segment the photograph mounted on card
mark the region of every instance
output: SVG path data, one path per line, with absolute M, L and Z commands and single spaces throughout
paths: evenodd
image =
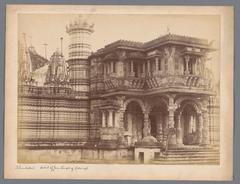
M 98 179 L 200 180 L 232 180 L 233 82 L 233 7 L 175 6 L 107 6 L 33 5 L 7 5 L 6 63 L 5 144 L 5 178 Z

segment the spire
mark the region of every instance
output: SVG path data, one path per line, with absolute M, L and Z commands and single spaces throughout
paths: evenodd
M 23 33 L 20 37 L 18 47 L 18 53 L 19 71 L 19 80 L 23 82 L 26 82 L 30 80 L 31 79 L 32 67 L 31 59 L 29 53 L 27 45 L 26 37 L 26 33 Z
M 52 84 L 58 85 L 62 84 L 66 84 L 68 81 L 68 66 L 62 54 L 59 50 L 60 49 L 56 49 L 56 50 L 52 55 L 50 58 L 50 62 L 49 67 L 47 72 L 45 84 L 47 85 Z

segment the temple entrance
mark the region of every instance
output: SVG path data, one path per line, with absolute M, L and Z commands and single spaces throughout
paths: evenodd
M 137 142 L 141 141 L 143 137 L 143 114 L 142 110 L 140 106 L 137 102 L 133 101 L 127 105 L 127 106 L 126 110 L 124 114 L 124 135 L 125 141 L 130 147 L 130 145 L 134 145 Z
M 197 113 L 193 106 L 189 104 L 188 104 L 184 106 L 182 113 L 181 121 L 182 131 L 183 132 L 182 134 L 183 144 L 186 145 L 195 145 L 199 144 L 198 137 L 198 124 Z
M 163 134 L 167 124 L 167 117 L 168 119 L 167 109 L 165 105 L 161 104 L 161 105 L 154 106 L 151 111 L 149 115 L 150 123 L 151 127 L 151 131 L 150 132 L 151 136 L 155 137 L 159 142 L 163 141 Z

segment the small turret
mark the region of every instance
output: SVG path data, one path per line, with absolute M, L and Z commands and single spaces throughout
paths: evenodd
M 69 35 L 70 40 L 69 47 L 69 58 L 67 62 L 69 66 L 69 82 L 75 92 L 81 92 L 81 96 L 84 98 L 88 98 L 89 88 L 89 63 L 88 58 L 91 54 L 92 52 L 90 40 L 93 30 L 94 24 L 88 23 L 88 21 L 84 18 L 82 16 L 78 16 L 75 20 L 68 25 L 66 27 L 66 31 Z
M 66 31 L 69 35 L 70 36 L 69 55 L 69 59 L 87 59 L 88 57 L 91 53 L 92 52 L 91 49 L 90 39 L 91 33 L 93 33 L 94 24 L 89 24 L 86 19 L 85 20 L 82 16 L 78 16 L 75 20 L 68 25 L 66 27 Z

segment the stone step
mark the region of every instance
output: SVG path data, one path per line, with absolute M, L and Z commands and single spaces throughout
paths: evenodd
M 159 158 L 155 160 L 168 161 L 179 161 L 183 160 L 186 161 L 184 160 L 188 161 L 192 161 L 197 160 L 201 161 L 202 159 L 202 161 L 207 160 L 219 160 L 219 158 L 215 157 L 206 158 L 196 157 L 194 158 L 193 156 L 192 158 L 186 157 L 182 158 L 179 157 L 175 158 Z
M 219 152 L 219 149 L 168 149 L 168 151 L 175 152 Z
M 195 158 L 207 159 L 212 158 L 219 158 L 219 155 L 190 155 L 186 156 L 178 155 L 169 155 L 167 156 L 163 156 L 159 158 L 161 159 L 165 159 L 180 158 L 184 159 Z
M 154 161 L 169 162 L 177 162 L 175 163 L 182 162 L 217 162 L 215 161 L 219 162 L 219 158 L 171 158 L 169 159 L 157 159 Z
M 178 156 L 182 157 L 195 156 L 203 156 L 207 157 L 210 156 L 214 156 L 218 157 L 221 155 L 218 153 L 196 153 L 192 154 L 184 153 L 177 154 L 179 153 L 168 153 L 160 155 L 163 157 Z
M 217 153 L 164 153 L 163 156 L 167 156 L 165 157 L 170 156 L 172 155 L 173 156 L 183 156 L 181 157 L 188 156 L 218 156 L 221 154 Z
M 195 165 L 195 164 L 198 165 L 218 165 L 220 163 L 219 160 L 190 160 L 192 161 L 187 160 L 183 160 L 171 161 L 172 160 L 164 161 L 160 160 L 156 160 L 151 163 L 155 164 L 170 165 Z

